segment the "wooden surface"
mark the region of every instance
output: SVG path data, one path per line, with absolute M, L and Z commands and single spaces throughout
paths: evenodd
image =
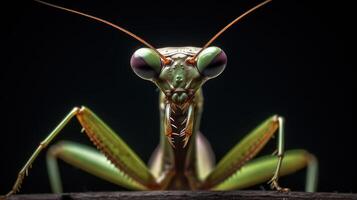
M 76 193 L 67 193 L 59 195 L 55 194 L 28 194 L 30 195 L 23 194 L 11 196 L 9 200 L 47 200 L 110 200 L 118 199 L 125 200 L 159 199 L 170 200 L 184 199 L 209 200 L 223 199 L 225 200 L 229 199 L 250 200 L 255 200 L 280 199 L 278 200 L 301 199 L 319 199 L 328 200 L 353 199 L 357 200 L 357 194 L 347 193 L 316 193 L 294 192 L 283 193 L 274 191 L 234 191 L 222 192 L 200 191 L 152 191 L 148 192 L 98 192 Z

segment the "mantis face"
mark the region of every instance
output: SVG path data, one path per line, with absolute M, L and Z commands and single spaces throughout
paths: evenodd
M 223 50 L 217 47 L 209 47 L 204 49 L 193 47 L 169 47 L 167 48 L 157 49 L 157 52 L 149 48 L 142 48 L 137 50 L 133 55 L 130 62 L 133 70 L 138 76 L 146 80 L 149 80 L 155 83 L 165 96 L 165 121 L 164 125 L 165 133 L 171 145 L 174 147 L 173 142 L 179 137 L 173 137 L 173 135 L 184 137 L 183 142 L 184 148 L 187 144 L 189 139 L 193 132 L 195 101 L 195 96 L 196 92 L 206 81 L 219 75 L 225 68 L 227 61 L 227 57 Z M 166 57 L 164 61 L 158 53 Z M 175 142 L 181 142 L 181 140 Z
M 209 47 L 203 50 L 197 57 L 194 62 L 191 61 L 192 57 L 200 51 L 200 48 L 192 47 L 170 47 L 157 50 L 169 60 L 165 63 L 156 52 L 148 48 L 142 48 L 137 50 L 133 55 L 131 59 L 131 66 L 134 72 L 140 77 L 146 80 L 149 80 L 155 83 L 165 95 L 168 103 L 178 107 L 182 107 L 191 102 L 197 90 L 209 79 L 217 77 L 225 69 L 227 58 L 223 50 L 217 47 Z

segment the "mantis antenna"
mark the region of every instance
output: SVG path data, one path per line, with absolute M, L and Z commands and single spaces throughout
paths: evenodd
M 214 41 L 223 33 L 229 28 L 235 24 L 237 22 L 249 14 L 255 11 L 259 8 L 272 1 L 273 0 L 267 0 L 263 2 L 250 9 L 239 16 L 227 25 L 222 29 L 207 42 L 200 51 L 193 56 L 189 61 L 191 63 L 195 63 L 195 60 L 198 55 Z
M 153 50 L 159 55 L 164 62 L 164 64 L 166 64 L 170 63 L 170 60 L 168 59 L 163 55 L 154 47 L 143 39 L 131 32 L 119 26 L 108 21 L 91 15 L 81 12 L 71 9 L 60 6 L 42 1 L 40 0 L 33 0 L 35 1 L 42 4 L 59 9 L 86 17 L 103 23 L 108 25 L 129 35 Z

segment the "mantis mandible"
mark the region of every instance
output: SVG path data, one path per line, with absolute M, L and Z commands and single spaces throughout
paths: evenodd
M 141 38 L 127 30 L 108 21 L 77 11 L 38 0 L 34 0 L 42 4 L 86 17 L 113 27 L 129 35 L 146 46 L 135 51 L 131 58 L 130 65 L 135 74 L 141 78 L 153 82 L 160 90 L 159 106 L 160 116 L 160 141 L 147 166 L 138 156 L 113 130 L 87 107 L 75 107 L 68 114 L 40 144 L 20 171 L 11 191 L 5 196 L 9 196 L 19 191 L 21 185 L 31 166 L 40 153 L 58 136 L 61 131 L 72 118 L 77 118 L 87 136 L 98 150 L 79 144 L 67 141 L 61 142 L 50 147 L 47 154 L 47 163 L 52 190 L 57 193 L 62 192 L 62 185 L 56 159 L 61 159 L 68 163 L 100 178 L 132 190 L 168 190 L 172 189 L 211 190 L 226 190 L 241 189 L 268 181 L 273 189 L 280 191 L 290 190 L 280 186 L 278 181 L 280 176 L 290 174 L 303 168 L 307 168 L 306 191 L 315 191 L 317 183 L 317 161 L 314 155 L 304 150 L 296 150 L 284 151 L 284 118 L 275 114 L 259 125 L 239 142 L 215 165 L 211 146 L 199 129 L 201 115 L 203 108 L 203 96 L 201 87 L 205 82 L 218 76 L 224 71 L 227 63 L 227 57 L 223 50 L 210 44 L 231 26 L 249 14 L 271 1 L 267 0 L 255 6 L 238 17 L 221 30 L 201 48 L 195 47 L 169 47 L 157 49 Z M 251 160 L 267 143 L 277 133 L 277 150 L 274 154 Z

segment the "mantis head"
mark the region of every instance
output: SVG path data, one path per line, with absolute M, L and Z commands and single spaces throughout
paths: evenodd
M 225 68 L 227 61 L 227 57 L 223 50 L 217 47 L 209 47 L 205 49 L 195 59 L 193 63 L 191 59 L 202 49 L 193 47 L 169 47 L 167 48 L 158 49 L 159 52 L 166 57 L 166 62 L 154 51 L 149 48 L 140 48 L 132 56 L 130 63 L 133 70 L 138 76 L 146 80 L 149 80 L 155 83 L 165 95 L 168 103 L 173 104 L 180 107 L 190 102 L 193 98 L 197 90 L 202 86 L 204 82 L 219 75 Z

